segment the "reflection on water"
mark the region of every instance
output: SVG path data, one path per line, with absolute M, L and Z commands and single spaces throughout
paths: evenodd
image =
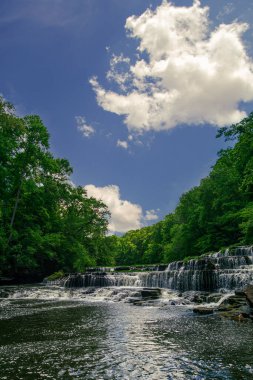
M 220 320 L 214 316 L 208 317 L 197 317 L 185 306 L 147 307 L 134 306 L 121 302 L 115 303 L 98 301 L 49 299 L 52 292 L 48 289 L 48 299 L 33 299 L 5 298 L 0 300 L 0 379 L 97 379 L 184 379 L 188 380 L 221 379 L 253 379 L 253 334 L 252 325 L 225 320 Z

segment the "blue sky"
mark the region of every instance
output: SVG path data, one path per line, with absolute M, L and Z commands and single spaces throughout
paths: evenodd
M 199 183 L 200 179 L 208 174 L 217 157 L 217 151 L 224 146 L 224 142 L 215 138 L 217 127 L 237 121 L 246 113 L 253 109 L 252 30 L 253 5 L 251 1 L 224 1 L 218 0 L 194 2 L 186 0 L 176 1 L 172 4 L 160 1 L 132 0 L 0 0 L 0 55 L 0 93 L 14 104 L 19 114 L 40 114 L 51 135 L 51 146 L 55 155 L 68 158 L 74 170 L 73 183 L 87 187 L 88 194 L 103 199 L 108 205 L 112 213 L 110 232 L 122 232 L 155 222 L 174 209 L 182 193 Z

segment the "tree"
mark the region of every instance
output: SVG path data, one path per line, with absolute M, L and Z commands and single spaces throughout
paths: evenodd
M 75 187 L 71 185 L 70 177 L 72 170 L 68 161 L 64 159 L 54 158 L 50 151 L 49 140 L 49 133 L 39 117 L 35 115 L 20 118 L 16 116 L 14 108 L 3 99 L 0 99 L 0 237 L 1 252 L 0 259 L 2 272 L 13 275 L 34 273 L 43 276 L 55 270 L 63 269 L 66 271 L 81 270 L 90 265 L 95 265 L 99 262 L 112 262 L 111 254 L 107 260 L 109 242 L 106 239 L 107 226 L 109 214 L 105 205 L 93 198 L 88 198 L 85 190 L 81 187 Z
M 202 180 L 199 186 L 195 187 L 182 195 L 174 212 L 166 216 L 164 220 L 150 227 L 131 232 L 122 237 L 118 247 L 125 247 L 118 259 L 118 263 L 133 262 L 133 257 L 141 263 L 169 262 L 182 259 L 188 256 L 196 256 L 231 245 L 240 244 L 253 244 L 253 113 L 239 123 L 230 127 L 222 128 L 218 131 L 217 137 L 225 137 L 226 142 L 232 142 L 232 146 L 220 151 L 216 163 L 207 177 Z

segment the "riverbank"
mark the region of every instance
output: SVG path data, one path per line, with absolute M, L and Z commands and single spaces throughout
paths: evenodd
M 0 276 L 0 286 L 17 285 L 33 284 L 42 282 L 44 278 L 44 275 L 40 274 L 15 274 L 17 275 L 9 276 Z

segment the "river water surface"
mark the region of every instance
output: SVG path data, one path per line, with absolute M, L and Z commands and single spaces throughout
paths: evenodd
M 195 316 L 189 306 L 172 305 L 136 306 L 123 302 L 114 302 L 97 297 L 81 297 L 73 291 L 67 294 L 64 290 L 33 288 L 28 290 L 12 288 L 11 292 L 2 294 L 0 301 L 0 379 L 85 379 L 89 380 L 96 379 L 172 379 L 200 380 L 209 379 L 253 379 L 253 323 L 240 323 L 228 320 L 222 320 L 215 316 Z

